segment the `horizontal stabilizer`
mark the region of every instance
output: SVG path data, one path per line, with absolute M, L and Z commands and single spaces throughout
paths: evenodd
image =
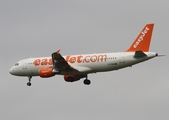
M 135 58 L 139 58 L 147 56 L 145 53 L 140 50 L 138 51 L 136 51 L 134 56 Z

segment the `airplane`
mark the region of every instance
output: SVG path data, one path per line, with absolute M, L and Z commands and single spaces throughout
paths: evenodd
M 44 57 L 30 58 L 22 60 L 21 60 L 14 65 L 9 71 L 10 74 L 17 76 L 26 76 L 28 77 L 28 81 L 27 86 L 31 86 L 31 80 L 33 76 L 40 76 L 41 78 L 45 78 L 52 77 L 56 75 L 63 75 L 66 82 L 74 82 L 80 80 L 81 78 L 85 78 L 84 80 L 84 84 L 89 86 L 91 82 L 88 78 L 88 74 L 111 71 L 121 69 L 127 67 L 131 67 L 131 66 L 148 60 L 158 56 L 158 53 L 154 52 L 149 52 L 149 49 L 153 30 L 154 24 L 155 23 L 150 23 L 152 24 L 146 24 L 140 33 L 131 45 L 127 50 L 123 52 L 107 53 L 89 54 L 73 55 L 69 55 L 63 56 L 60 54 L 60 50 L 57 51 L 51 54 L 51 57 Z

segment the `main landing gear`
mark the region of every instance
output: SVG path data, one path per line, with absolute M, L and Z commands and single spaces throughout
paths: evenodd
M 32 76 L 28 76 L 29 83 L 28 81 L 27 86 L 31 86 L 31 80 Z
M 86 85 L 90 85 L 91 82 L 88 78 L 87 80 L 87 76 L 86 79 L 82 82 Z

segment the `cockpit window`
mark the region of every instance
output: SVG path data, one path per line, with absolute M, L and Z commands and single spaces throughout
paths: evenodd
M 16 63 L 15 66 L 18 66 L 19 64 L 20 63 Z

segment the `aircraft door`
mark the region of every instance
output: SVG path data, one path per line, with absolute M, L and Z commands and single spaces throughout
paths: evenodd
M 120 54 L 119 59 L 119 63 L 125 63 L 125 61 L 124 54 Z
M 27 61 L 25 59 L 22 64 L 22 69 L 27 69 Z

